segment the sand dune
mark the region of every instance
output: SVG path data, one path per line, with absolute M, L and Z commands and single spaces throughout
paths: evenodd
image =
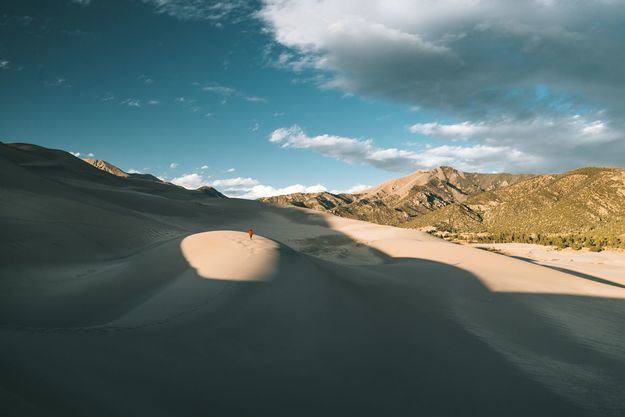
M 248 416 L 396 416 L 413 415 L 436 416 L 619 416 L 624 414 L 625 370 L 625 289 L 469 247 L 451 244 L 419 232 L 370 224 L 299 209 L 279 209 L 251 201 L 210 198 L 161 183 L 128 183 L 64 155 L 36 148 L 16 149 L 0 144 L 0 375 L 0 403 L 7 416 L 172 416 L 183 415 Z M 258 233 L 251 242 L 244 232 L 251 227 Z
M 246 232 L 226 231 L 215 231 L 191 235 L 181 241 L 181 251 L 189 265 L 196 269 L 197 274 L 208 279 L 219 279 L 239 281 L 262 281 L 270 278 L 277 266 L 279 245 L 272 240 L 259 236 L 251 240 Z

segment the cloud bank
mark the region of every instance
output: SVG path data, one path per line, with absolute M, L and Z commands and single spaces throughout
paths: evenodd
M 464 136 L 476 146 L 512 146 L 526 153 L 533 152 L 535 142 L 550 143 L 541 153 L 545 160 L 545 169 L 567 168 L 573 159 L 592 164 L 623 164 L 619 157 L 625 149 L 625 107 L 622 97 L 625 92 L 625 26 L 625 2 L 621 0 L 590 0 L 582 2 L 570 0 L 370 0 L 352 1 L 308 0 L 266 0 L 258 15 L 279 44 L 286 48 L 275 61 L 292 70 L 312 69 L 322 75 L 321 87 L 338 89 L 353 94 L 405 103 L 427 112 L 433 121 L 458 120 L 432 129 L 433 137 L 449 136 L 449 129 L 475 129 Z M 563 165 L 559 158 L 563 151 L 568 158 Z M 421 135 L 429 135 L 426 130 L 414 128 Z M 604 131 L 595 135 L 589 134 L 593 129 Z
M 470 146 L 450 145 L 445 145 L 433 147 L 425 147 L 419 151 L 376 147 L 371 139 L 359 139 L 326 134 L 315 136 L 308 136 L 298 125 L 290 127 L 277 129 L 270 134 L 269 141 L 285 148 L 306 149 L 327 157 L 353 164 L 364 164 L 388 171 L 399 172 L 407 172 L 419 169 L 428 169 L 443 165 L 450 165 L 460 169 L 486 171 L 498 171 L 522 169 L 538 166 L 541 162 L 541 158 L 526 153 L 510 146 L 499 146 L 479 144 Z
M 247 177 L 239 177 L 211 180 L 198 173 L 191 173 L 173 179 L 171 182 L 177 185 L 182 186 L 188 189 L 196 189 L 203 186 L 210 186 L 214 187 L 227 196 L 235 198 L 253 199 L 296 193 L 312 193 L 323 192 L 327 190 L 325 186 L 318 184 L 310 186 L 306 186 L 301 184 L 295 184 L 284 187 L 275 187 L 261 183 L 255 179 Z

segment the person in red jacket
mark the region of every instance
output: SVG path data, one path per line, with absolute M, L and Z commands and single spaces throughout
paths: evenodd
M 251 240 L 252 240 L 254 233 L 255 232 L 251 229 L 250 228 L 248 232 L 250 239 Z

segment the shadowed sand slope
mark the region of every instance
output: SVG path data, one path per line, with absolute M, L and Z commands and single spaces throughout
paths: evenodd
M 122 187 L 99 178 L 71 174 L 63 164 L 44 170 L 21 153 L 16 156 L 7 151 L 0 155 L 0 362 L 0 399 L 3 415 L 14 416 L 320 416 L 581 416 L 622 416 L 625 367 L 624 305 L 625 289 L 480 250 L 448 243 L 415 231 L 369 224 L 298 209 L 280 209 L 250 201 L 205 198 L 181 192 Z M 251 227 L 258 233 L 251 242 L 244 232 Z

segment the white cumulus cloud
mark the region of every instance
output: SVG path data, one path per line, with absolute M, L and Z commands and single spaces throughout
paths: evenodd
M 347 190 L 341 191 L 338 193 L 343 193 L 356 194 L 364 192 L 373 187 L 370 187 L 372 186 L 359 184 L 349 188 Z
M 417 123 L 409 127 L 410 132 L 447 140 L 471 139 L 476 140 L 516 143 L 522 146 L 537 142 L 543 149 L 546 143 L 555 143 L 559 146 L 565 144 L 572 146 L 594 143 L 610 142 L 619 138 L 619 134 L 607 126 L 605 122 L 601 120 L 589 119 L 576 115 L 571 117 L 551 118 L 539 118 L 524 120 L 507 119 L 486 123 L 471 123 L 467 121 L 455 124 L 429 123 Z
M 200 175 L 196 173 L 191 173 L 175 178 L 171 180 L 172 183 L 183 187 L 189 189 L 196 189 L 204 185 L 208 185 L 205 179 Z
M 307 136 L 299 126 L 276 129 L 270 136 L 269 141 L 277 144 L 284 148 L 307 149 L 331 158 L 354 164 L 367 164 L 383 170 L 399 172 L 407 172 L 419 169 L 427 169 L 443 165 L 450 165 L 460 169 L 483 171 L 497 171 L 536 166 L 542 159 L 510 146 L 499 146 L 480 144 L 469 146 L 453 146 L 445 145 L 434 147 L 426 147 L 420 151 L 405 150 L 394 148 L 382 148 L 376 147 L 371 139 L 358 139 L 325 134 L 316 136 Z
M 598 159 L 593 150 L 613 146 L 621 139 L 621 132 L 609 125 L 606 121 L 596 118 L 601 115 L 582 116 L 574 115 L 565 117 L 539 117 L 521 120 L 509 118 L 486 122 L 472 123 L 467 121 L 459 123 L 418 123 L 409 127 L 410 132 L 445 141 L 467 141 L 488 146 L 503 146 L 514 147 L 525 153 L 544 156 L 540 168 L 544 170 L 562 168 L 566 169 L 596 164 Z
M 314 193 L 326 191 L 326 187 L 320 184 L 308 186 L 300 184 L 295 184 L 284 187 L 276 187 L 269 185 L 263 184 L 256 179 L 248 177 L 238 177 L 212 180 L 198 173 L 190 173 L 173 179 L 171 182 L 189 189 L 196 189 L 203 186 L 210 186 L 214 187 L 227 196 L 237 198 L 251 199 L 296 193 Z
M 259 184 L 260 183 L 256 180 L 252 178 L 235 177 L 237 178 L 219 179 L 215 180 L 211 183 L 216 187 L 251 187 Z

